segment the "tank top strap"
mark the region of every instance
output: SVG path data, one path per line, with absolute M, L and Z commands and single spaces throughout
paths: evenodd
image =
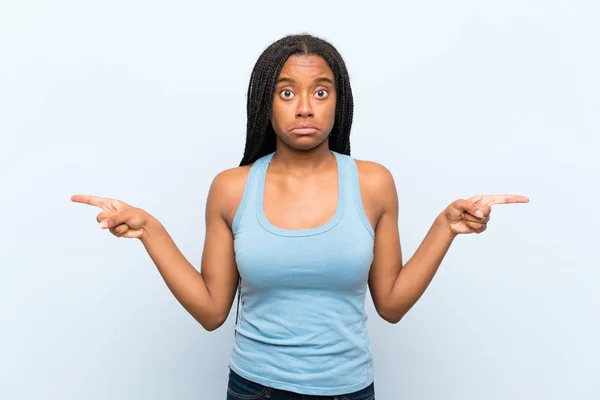
M 336 156 L 337 160 L 339 178 L 338 182 L 340 186 L 339 195 L 343 196 L 344 212 L 345 215 L 349 210 L 352 211 L 354 207 L 354 199 L 353 201 L 354 191 L 352 185 L 354 184 L 352 175 L 353 175 L 352 167 L 350 164 L 351 158 L 343 154 L 332 151 L 332 153 Z
M 374 238 L 374 231 L 364 209 L 360 187 L 360 183 L 358 170 L 356 162 L 351 156 L 340 154 L 338 159 L 340 159 L 344 176 L 345 185 L 345 196 L 347 200 L 346 205 L 346 212 L 349 215 L 353 214 L 358 216 L 370 235 Z
M 247 208 L 250 208 L 250 212 L 254 214 L 254 206 L 256 198 L 260 194 L 258 184 L 261 180 L 260 178 L 265 174 L 270 160 L 274 153 L 271 153 L 256 160 L 250 168 L 240 203 L 237 210 L 232 224 L 232 228 L 234 235 L 237 233 L 239 226 Z

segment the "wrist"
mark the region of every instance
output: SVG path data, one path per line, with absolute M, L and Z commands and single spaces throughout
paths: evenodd
M 451 242 L 458 234 L 452 230 L 450 226 L 450 223 L 447 217 L 445 211 L 439 214 L 434 223 L 435 228 L 439 233 L 443 235 Z
M 160 221 L 151 215 L 147 213 L 146 222 L 143 228 L 143 233 L 140 239 L 142 242 L 146 242 L 151 239 L 159 235 L 164 228 Z

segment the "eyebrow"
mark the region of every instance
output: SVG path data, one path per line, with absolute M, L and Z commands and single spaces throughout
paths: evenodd
M 315 82 L 320 83 L 328 83 L 334 85 L 334 83 L 330 78 L 326 77 L 320 77 L 315 79 Z M 292 78 L 286 77 L 282 77 L 278 79 L 277 83 L 285 82 L 290 83 L 295 83 L 296 81 Z

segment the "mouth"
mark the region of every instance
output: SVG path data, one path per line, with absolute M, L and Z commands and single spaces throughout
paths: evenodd
M 316 133 L 319 130 L 315 128 L 293 128 L 291 132 L 298 135 L 308 135 Z
M 315 133 L 319 130 L 316 126 L 309 124 L 299 124 L 299 125 L 292 129 L 291 132 L 298 135 L 310 135 Z

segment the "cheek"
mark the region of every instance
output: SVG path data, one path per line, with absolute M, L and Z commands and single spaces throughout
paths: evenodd
M 279 102 L 275 101 L 273 102 L 271 122 L 276 133 L 279 133 L 285 119 L 286 113 L 286 109 Z
M 335 121 L 336 105 L 335 101 L 328 104 L 328 106 L 326 112 L 328 123 L 329 121 L 330 128 L 332 127 Z

